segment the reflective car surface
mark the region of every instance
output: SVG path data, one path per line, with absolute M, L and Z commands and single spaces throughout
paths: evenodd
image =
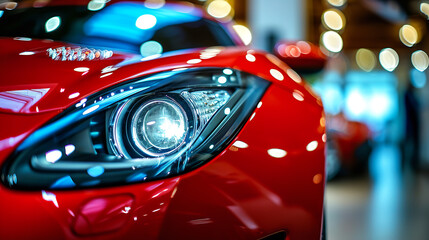
M 196 7 L 184 4 L 169 3 L 161 6 L 153 6 L 144 2 L 96 1 L 26 1 L 12 7 L 4 6 L 0 13 L 0 125 L 0 162 L 2 166 L 0 192 L 0 239 L 321 239 L 325 176 L 325 120 L 321 101 L 295 71 L 273 55 L 246 47 L 232 30 L 231 23 L 218 22 Z

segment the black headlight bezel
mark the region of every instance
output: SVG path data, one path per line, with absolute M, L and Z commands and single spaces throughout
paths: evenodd
M 226 84 L 217 82 L 217 78 L 222 75 L 222 69 L 216 68 L 199 68 L 172 72 L 167 72 L 151 75 L 112 87 L 81 101 L 74 106 L 67 109 L 29 136 L 16 150 L 6 162 L 2 169 L 2 182 L 10 188 L 31 190 L 42 189 L 69 189 L 112 186 L 159 179 L 185 173 L 203 165 L 226 148 L 236 136 L 252 113 L 268 86 L 269 82 L 256 76 L 234 70 L 234 74 L 230 75 Z M 45 168 L 34 152 L 39 148 L 43 148 L 50 143 L 81 133 L 86 135 L 92 120 L 86 115 L 99 116 L 93 113 L 105 111 L 105 121 L 109 121 L 110 115 L 113 111 L 112 106 L 136 96 L 153 97 L 170 95 L 176 91 L 191 91 L 200 89 L 223 89 L 233 93 L 228 101 L 209 121 L 217 124 L 209 124 L 199 132 L 197 137 L 187 151 L 178 151 L 176 157 L 182 159 L 169 166 L 170 171 L 160 174 L 167 169 L 161 164 L 161 159 L 154 158 L 149 161 L 136 159 L 127 160 L 112 156 L 112 150 L 108 148 L 99 151 L 93 148 L 95 154 L 90 163 L 77 159 L 60 164 L 56 170 Z M 100 176 L 93 177 L 89 172 L 93 163 L 105 163 Z M 75 169 L 74 163 L 78 163 L 89 171 L 83 172 L 82 167 Z M 54 181 L 62 181 L 59 185 L 55 186 Z M 109 126 L 105 126 L 105 132 L 109 131 Z M 108 139 L 107 135 L 99 137 Z M 138 173 L 144 170 L 145 174 Z M 228 114 L 224 113 L 227 108 Z M 108 145 L 107 139 L 104 144 Z M 152 178 L 147 176 L 153 174 Z M 40 162 L 42 166 L 37 166 Z

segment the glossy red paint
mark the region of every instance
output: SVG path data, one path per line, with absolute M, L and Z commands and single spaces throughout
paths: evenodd
M 35 89 L 49 89 L 45 96 L 22 113 L 33 113 L 57 110 L 62 110 L 73 105 L 82 99 L 98 91 L 125 81 L 151 74 L 182 68 L 194 68 L 209 67 L 232 68 L 250 73 L 279 84 L 290 89 L 295 89 L 306 95 L 313 95 L 312 101 L 316 100 L 320 104 L 320 102 L 307 85 L 293 70 L 273 55 L 260 51 L 249 49 L 245 47 L 230 47 L 214 48 L 217 52 L 216 56 L 209 59 L 204 59 L 204 53 L 208 49 L 201 49 L 177 51 L 154 59 L 143 59 L 135 55 L 114 52 L 113 58 L 103 60 L 81 61 L 57 61 L 50 59 L 45 51 L 49 48 L 77 46 L 64 43 L 41 40 L 22 41 L 18 39 L 0 38 L 0 45 L 9 46 L 12 51 L 8 48 L 0 49 L 0 55 L 6 56 L 0 60 L 0 65 L 5 69 L 0 87 L 0 92 L 9 91 Z M 34 55 L 18 55 L 22 52 L 34 52 Z M 45 76 L 39 79 L 35 83 L 34 76 Z M 27 71 L 19 71 L 23 67 Z M 0 107 L 0 111 L 8 111 Z M 89 69 L 82 72 L 82 68 Z M 18 68 L 15 63 L 20 63 Z M 14 79 L 8 82 L 7 79 Z
M 64 43 L 42 40 L 30 40 L 2 38 L 0 44 L 5 47 L 0 49 L 0 63 L 2 75 L 0 82 L 0 92 L 31 89 L 50 89 L 43 97 L 18 113 L 2 109 L 0 115 L 0 125 L 14 127 L 3 127 L 0 133 L 0 164 L 4 163 L 17 146 L 30 134 L 62 111 L 94 93 L 119 83 L 146 75 L 183 68 L 197 68 L 208 67 L 231 68 L 254 74 L 272 82 L 253 114 L 230 146 L 204 166 L 180 176 L 150 182 L 103 188 L 63 191 L 20 191 L 10 189 L 0 183 L 0 239 L 259 239 L 280 231 L 286 231 L 289 239 L 320 239 L 325 180 L 324 141 L 323 107 L 320 100 L 294 71 L 273 55 L 243 47 L 230 47 L 216 48 L 217 55 L 207 59 L 203 56 L 206 49 L 183 50 L 163 55 L 156 59 L 142 59 L 138 56 L 115 52 L 111 59 L 77 62 L 54 61 L 47 56 L 46 49 L 61 46 L 75 46 Z M 86 67 L 89 71 L 79 72 L 74 69 Z M 18 55 L 22 52 L 34 52 L 34 55 Z
M 301 72 L 317 72 L 323 69 L 327 61 L 327 56 L 323 53 L 319 47 L 310 42 L 304 41 L 280 41 L 275 45 L 274 50 L 275 55 L 285 62 L 291 67 Z

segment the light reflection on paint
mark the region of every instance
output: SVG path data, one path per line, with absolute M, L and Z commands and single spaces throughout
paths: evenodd
M 62 156 L 62 152 L 60 150 L 54 149 L 56 150 L 53 150 L 46 152 L 45 157 L 46 157 L 46 161 L 51 162 L 49 163 L 54 163 L 58 161 Z
M 91 175 L 89 176 L 96 178 L 94 177 L 98 177 L 100 176 L 104 173 L 105 169 L 101 166 L 95 166 L 93 167 L 88 169 L 87 171 L 88 175 Z
M 78 67 L 74 69 L 74 71 L 79 72 L 86 72 L 90 70 L 88 67 Z
M 282 158 L 286 156 L 287 154 L 287 152 L 285 150 L 276 148 L 272 148 L 272 149 L 267 150 L 268 154 L 272 157 L 277 158 Z
M 42 197 L 45 201 L 52 202 L 58 209 L 59 205 L 55 194 L 50 192 L 45 192 L 47 191 L 42 190 Z
M 299 101 L 304 101 L 304 97 L 303 95 L 300 91 L 296 90 L 295 90 L 292 95 L 293 95 L 294 98 Z
M 230 69 L 224 69 L 223 72 L 225 75 L 232 75 L 233 73 L 234 72 Z
M 137 19 L 135 24 L 137 28 L 144 30 L 150 29 L 154 27 L 155 26 L 157 22 L 157 18 L 153 15 L 149 14 L 145 14 L 143 15 L 142 15 Z
M 306 150 L 310 152 L 316 150 L 318 146 L 318 142 L 317 141 L 313 141 L 311 142 L 306 146 Z
M 225 114 L 226 115 L 230 114 L 231 109 L 229 108 L 225 108 L 224 112 Z
M 82 115 L 86 115 L 94 111 L 99 108 L 99 105 L 94 105 L 96 106 L 93 106 L 83 112 Z
M 302 81 L 301 77 L 292 69 L 288 69 L 286 72 L 290 78 L 294 81 L 298 83 L 301 83 Z
M 275 69 L 270 69 L 270 74 L 276 79 L 280 81 L 283 81 L 284 79 L 284 75 L 279 71 Z
M 190 64 L 196 64 L 202 62 L 202 60 L 200 59 L 190 59 L 192 60 L 188 60 L 187 63 Z
M 113 74 L 112 72 L 108 73 L 107 73 L 101 76 L 100 77 L 100 78 L 104 78 Z
M 320 184 L 322 182 L 323 178 L 322 174 L 317 174 L 315 175 L 314 175 L 313 179 L 313 183 L 316 184 Z
M 238 141 L 238 139 L 235 143 L 234 141 L 233 147 L 234 146 L 238 148 L 244 149 L 249 147 L 248 144 L 242 141 Z
M 158 58 L 162 56 L 162 54 L 153 54 L 155 55 L 148 56 L 141 59 L 141 61 L 147 61 L 152 60 Z
M 256 57 L 255 56 L 251 54 L 247 54 L 246 57 L 246 59 L 250 62 L 255 62 L 256 61 Z
M 25 51 L 27 52 L 23 52 L 19 53 L 19 55 L 24 56 L 34 55 L 36 53 L 31 51 Z
M 70 94 L 68 98 L 71 99 L 78 97 L 80 94 L 81 93 L 78 92 Z
M 72 188 L 76 186 L 76 185 L 70 176 L 64 176 L 53 183 L 50 188 L 54 189 L 59 188 Z
M 218 78 L 218 83 L 223 84 L 227 82 L 227 78 L 224 76 L 222 76 Z
M 68 156 L 74 152 L 76 148 L 73 144 L 68 144 L 70 145 L 66 145 L 65 148 L 65 152 L 67 156 Z

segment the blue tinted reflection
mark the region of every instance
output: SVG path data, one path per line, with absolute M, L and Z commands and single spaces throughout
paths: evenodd
M 149 40 L 157 29 L 173 24 L 177 24 L 196 21 L 201 18 L 187 14 L 173 11 L 167 8 L 155 9 L 149 9 L 140 4 L 132 3 L 118 3 L 105 8 L 104 10 L 96 13 L 85 25 L 84 29 L 87 35 L 97 37 L 97 39 L 94 38 L 94 43 L 101 40 L 100 37 L 104 37 L 111 40 L 103 40 L 106 41 L 113 41 L 115 44 L 128 42 L 131 43 L 138 44 Z M 151 16 L 150 26 L 143 24 L 148 21 L 137 21 L 138 19 L 142 19 L 143 16 Z M 130 46 L 124 49 L 131 48 L 134 47 Z M 148 19 L 149 17 L 143 18 Z
M 59 179 L 53 184 L 51 186 L 52 189 L 59 188 L 72 188 L 76 186 L 76 185 L 70 176 L 66 176 Z

